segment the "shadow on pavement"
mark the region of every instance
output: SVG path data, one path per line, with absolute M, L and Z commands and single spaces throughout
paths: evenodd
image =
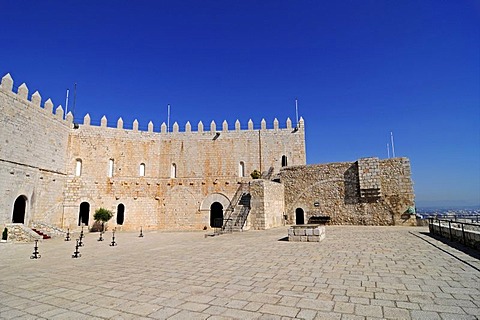
M 441 242 L 449 246 L 470 256 L 480 261 L 480 252 L 474 249 L 457 242 L 451 241 L 449 239 L 432 234 L 428 232 L 419 232 L 423 235 Z M 443 249 L 438 246 L 433 242 L 429 241 L 429 238 L 424 238 L 412 232 L 409 232 L 413 235 L 421 239 L 435 247 L 440 250 L 450 255 L 460 261 L 468 265 L 476 270 L 480 272 L 480 269 L 466 261 L 458 257 L 454 254 Z

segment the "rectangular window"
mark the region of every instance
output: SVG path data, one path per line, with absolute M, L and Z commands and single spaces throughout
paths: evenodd
M 108 177 L 111 178 L 113 177 L 114 169 L 114 159 L 109 159 L 109 160 Z

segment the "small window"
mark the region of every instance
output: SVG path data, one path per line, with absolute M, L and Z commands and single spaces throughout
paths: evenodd
M 143 163 L 141 163 L 139 169 L 139 174 L 141 177 L 145 176 L 145 164 Z
M 76 159 L 75 176 L 81 176 L 82 170 L 82 160 L 80 159 Z
M 117 225 L 123 225 L 124 221 L 124 218 L 125 208 L 124 204 L 120 203 L 117 207 L 117 220 L 116 218 Z
M 108 177 L 111 178 L 113 177 L 114 169 L 114 159 L 109 159 L 109 160 Z
M 238 170 L 239 169 L 238 173 L 239 177 L 245 177 L 245 165 L 243 161 L 240 161 Z
M 175 163 L 172 163 L 171 168 L 171 178 L 176 178 L 177 176 L 177 168 Z
M 287 157 L 288 156 L 284 155 L 282 157 L 281 163 L 282 167 L 286 167 L 287 165 Z

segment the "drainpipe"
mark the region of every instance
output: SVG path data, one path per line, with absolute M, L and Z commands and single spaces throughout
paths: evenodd
M 258 134 L 259 144 L 259 157 L 260 173 L 262 173 L 263 172 L 262 167 L 262 157 L 261 140 L 261 130 L 258 131 L 259 136 Z

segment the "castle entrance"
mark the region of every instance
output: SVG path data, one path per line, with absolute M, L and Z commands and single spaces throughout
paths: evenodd
M 82 202 L 80 205 L 79 216 L 79 220 L 78 225 L 81 226 L 82 224 L 87 225 L 88 225 L 89 219 L 89 214 L 90 206 L 88 202 Z
M 12 219 L 12 223 L 21 223 L 23 224 L 25 220 L 25 215 L 27 198 L 23 195 L 20 195 L 15 201 L 13 211 Z
M 296 225 L 300 225 L 305 223 L 304 220 L 304 210 L 301 208 L 297 208 L 295 212 L 295 219 Z
M 123 225 L 124 219 L 125 206 L 123 204 L 119 204 L 117 207 L 117 214 L 116 221 L 117 225 Z
M 210 208 L 210 227 L 215 228 L 221 228 L 223 225 L 223 208 L 222 204 L 218 202 L 213 202 Z

